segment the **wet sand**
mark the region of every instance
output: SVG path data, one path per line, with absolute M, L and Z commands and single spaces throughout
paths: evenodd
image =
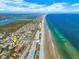
M 52 39 L 48 30 L 44 21 L 44 59 L 59 59 L 57 58 L 58 56 L 56 54 L 54 45 L 52 41 Z

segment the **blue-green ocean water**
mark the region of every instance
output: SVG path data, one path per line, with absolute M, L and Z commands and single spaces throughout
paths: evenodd
M 46 16 L 46 19 L 49 26 L 52 31 L 53 27 L 52 25 L 54 25 L 62 34 L 64 36 L 78 49 L 79 49 L 79 14 L 50 14 Z
M 58 52 L 60 55 L 61 59 L 79 59 L 79 14 L 48 14 L 46 17 L 46 21 L 52 35 L 53 38 L 54 36 L 55 39 L 52 38 L 53 42 L 54 41 L 55 45 L 57 48 Z

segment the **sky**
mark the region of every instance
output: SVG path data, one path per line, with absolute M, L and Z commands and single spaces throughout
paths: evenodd
M 54 0 L 25 0 L 26 2 L 37 3 L 38 4 L 49 5 L 53 4 Z
M 63 2 L 74 3 L 78 3 L 79 1 L 79 0 L 55 0 L 55 2 Z
M 64 2 L 72 4 L 73 3 L 79 3 L 79 0 L 26 0 L 24 1 L 29 2 L 41 4 L 50 5 L 54 3 L 57 3 L 62 2 L 60 3 Z
M 0 13 L 79 13 L 79 0 L 0 0 Z

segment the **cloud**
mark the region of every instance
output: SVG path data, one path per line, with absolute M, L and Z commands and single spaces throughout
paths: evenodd
M 51 13 L 79 13 L 79 3 L 72 4 L 66 3 L 54 3 L 56 4 L 51 4 L 53 5 L 47 7 L 45 8 L 49 11 L 46 12 Z
M 0 0 L 0 13 L 76 13 L 77 12 L 78 14 L 79 10 L 79 3 L 71 4 L 71 5 L 68 3 L 55 3 L 49 6 L 43 5 L 41 5 L 33 3 L 26 2 L 22 0 L 5 0 L 7 1 L 3 0 Z

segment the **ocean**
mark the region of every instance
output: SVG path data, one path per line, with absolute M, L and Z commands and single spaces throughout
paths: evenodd
M 54 45 L 55 44 L 59 54 L 61 55 L 61 59 L 64 59 L 62 58 L 67 59 L 75 59 L 73 58 L 78 59 L 79 59 L 78 55 L 79 57 L 79 14 L 48 14 L 46 17 L 46 21 L 49 29 L 50 29 L 52 35 L 50 36 L 54 36 L 52 37 L 56 38 L 51 40 L 54 41 Z

